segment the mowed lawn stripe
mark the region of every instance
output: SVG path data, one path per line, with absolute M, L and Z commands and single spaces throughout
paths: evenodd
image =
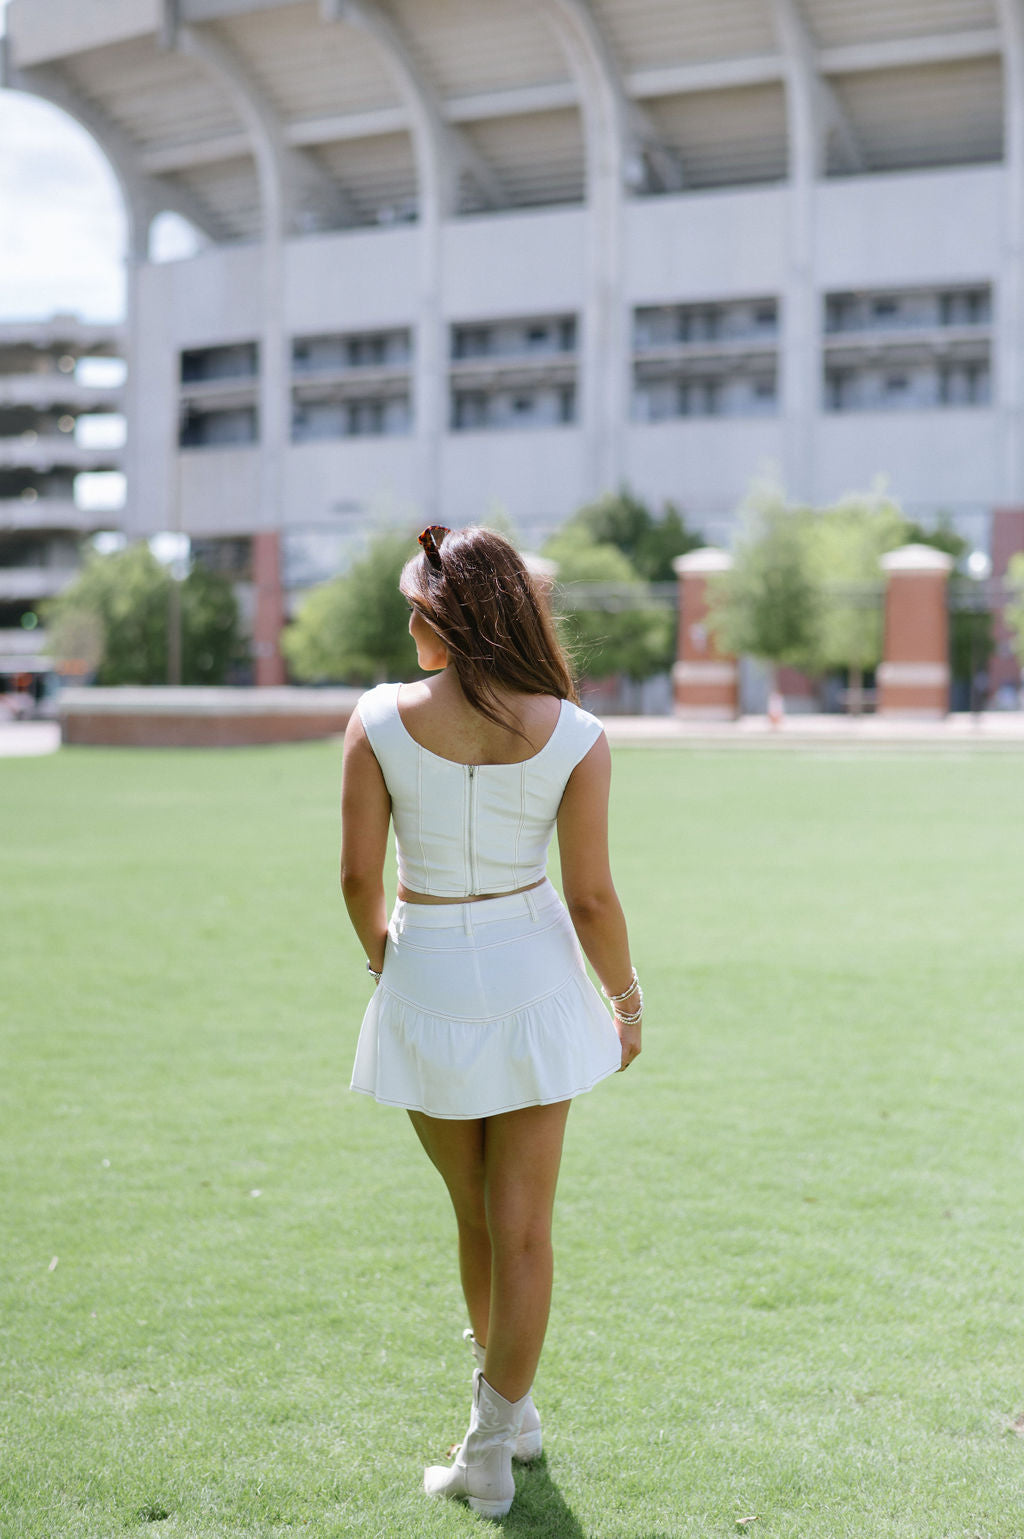
M 615 753 L 613 859 L 648 1003 L 644 1054 L 629 1074 L 580 1099 L 571 1116 L 556 1222 L 556 1297 L 536 1394 L 546 1425 L 547 1459 L 517 1476 L 521 1493 L 504 1528 L 565 1539 L 670 1539 L 745 1532 L 802 1539 L 1019 1538 L 1024 1486 L 1022 1276 L 1024 848 L 1017 760 L 1010 756 L 735 754 L 629 749 Z M 63 751 L 49 759 L 0 762 L 6 818 L 0 903 L 4 1032 L 0 1111 L 4 1190 L 2 1539 L 92 1539 L 142 1528 L 169 1535 L 451 1535 L 480 1531 L 468 1510 L 421 1497 L 420 1472 L 464 1431 L 469 1381 L 449 1216 L 441 1188 L 402 1116 L 346 1092 L 368 980 L 337 891 L 339 745 L 222 752 Z

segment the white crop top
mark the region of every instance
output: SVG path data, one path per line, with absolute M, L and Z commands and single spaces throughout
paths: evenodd
M 402 722 L 398 710 L 399 684 L 387 683 L 366 692 L 357 703 L 361 720 L 391 797 L 396 837 L 399 879 L 408 890 L 426 895 L 457 897 L 510 892 L 540 880 L 546 873 L 547 854 L 564 788 L 573 770 L 604 730 L 596 717 L 563 699 L 555 729 L 543 748 L 529 759 L 515 764 L 467 765 L 437 755 L 416 742 Z

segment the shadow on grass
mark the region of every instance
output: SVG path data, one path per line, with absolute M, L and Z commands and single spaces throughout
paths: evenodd
M 517 1473 L 517 1493 L 512 1509 L 500 1524 L 503 1534 L 512 1537 L 542 1536 L 546 1539 L 586 1539 L 584 1532 L 549 1473 L 544 1455 L 538 1461 L 522 1467 Z

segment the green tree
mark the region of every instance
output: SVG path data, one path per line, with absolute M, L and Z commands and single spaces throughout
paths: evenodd
M 1012 597 L 1003 610 L 1004 619 L 1012 634 L 1014 650 L 1019 661 L 1024 667 L 1024 553 L 1017 553 L 1011 557 L 1006 576 L 1006 583 Z
M 165 685 L 168 674 L 168 619 L 172 584 L 176 581 L 143 541 L 111 554 L 91 553 L 73 583 L 45 608 L 45 617 L 51 633 L 51 649 L 57 658 L 78 656 L 87 666 L 94 665 L 97 685 Z M 183 684 L 220 683 L 230 665 L 241 657 L 237 603 L 228 581 L 197 566 L 181 584 Z
M 569 519 L 563 530 L 582 529 L 595 544 L 614 546 L 626 556 L 635 575 L 648 582 L 670 582 L 674 580 L 672 562 L 674 558 L 704 544 L 702 537 L 687 528 L 684 519 L 674 505 L 666 502 L 660 516 L 654 517 L 647 505 L 623 488 L 581 508 Z
M 852 494 L 809 520 L 807 527 L 810 569 L 821 590 L 821 607 L 813 659 L 813 672 L 848 669 L 854 713 L 861 711 L 863 674 L 877 667 L 882 658 L 884 641 L 883 586 L 879 562 L 883 553 L 906 543 L 907 525 L 896 503 L 872 494 Z
M 813 554 L 813 510 L 788 505 L 774 492 L 747 506 L 745 528 L 735 551 L 732 568 L 716 580 L 711 591 L 710 625 L 720 649 L 737 655 L 746 654 L 761 659 L 774 669 L 783 664 L 812 670 L 821 653 L 821 634 L 824 604 L 822 590 Z
M 407 634 L 408 608 L 397 586 L 402 568 L 416 547 L 406 533 L 386 532 L 372 538 L 366 551 L 343 575 L 311 591 L 294 622 L 283 631 L 282 648 L 294 676 L 306 681 L 336 681 L 369 685 L 386 679 L 401 680 L 418 676 L 414 649 Z
M 238 605 L 232 586 L 226 578 L 199 563 L 195 563 L 181 585 L 181 671 L 183 684 L 215 685 L 223 682 L 232 667 L 246 661 L 246 649 L 241 637 Z
M 558 570 L 554 604 L 558 613 L 562 637 L 581 674 L 597 680 L 621 673 L 637 682 L 670 666 L 673 654 L 673 614 L 650 598 L 647 583 L 640 578 L 626 556 L 611 544 L 597 542 L 582 525 L 573 520 L 546 543 L 543 554 L 557 562 Z

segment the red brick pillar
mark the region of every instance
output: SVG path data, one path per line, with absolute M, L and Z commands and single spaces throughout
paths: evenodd
M 715 575 L 728 571 L 733 562 L 729 553 L 707 546 L 679 557 L 673 563 L 679 585 L 679 618 L 677 658 L 673 671 L 675 710 L 678 715 L 708 719 L 733 719 L 738 713 L 738 672 L 736 660 L 718 650 L 708 626 L 709 602 L 708 585 Z
M 886 575 L 884 660 L 877 671 L 880 713 L 938 718 L 948 712 L 950 683 L 947 590 L 953 558 L 929 546 L 909 545 L 883 555 L 881 565 Z
M 284 624 L 284 600 L 280 571 L 280 538 L 277 531 L 265 531 L 252 535 L 252 572 L 255 595 L 255 606 L 253 620 L 253 651 L 255 666 L 255 682 L 257 686 L 274 686 L 286 683 L 285 665 L 279 649 L 280 633 Z
M 1018 552 L 1024 552 L 1024 507 L 1004 507 L 993 509 L 991 539 L 992 577 L 999 586 L 1005 579 L 1011 557 Z M 1002 686 L 1018 687 L 1021 674 L 1021 664 L 1015 653 L 1012 634 L 1004 619 L 1001 602 L 994 616 L 994 636 L 996 647 L 989 669 L 990 679 L 989 687 L 992 694 Z

